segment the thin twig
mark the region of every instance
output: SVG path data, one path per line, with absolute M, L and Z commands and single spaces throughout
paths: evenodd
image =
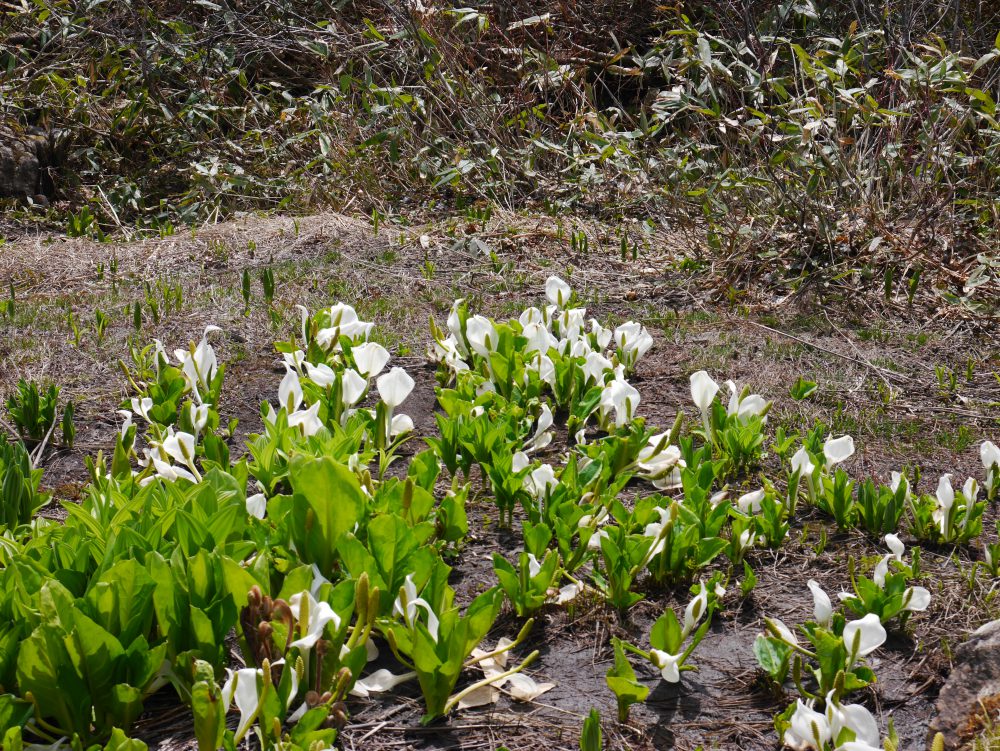
M 771 333 L 791 339 L 803 345 L 823 352 L 845 360 L 874 370 L 885 376 L 908 382 L 912 381 L 912 377 L 886 369 L 864 360 L 852 357 L 809 341 L 789 333 L 749 320 L 732 318 L 742 322 L 767 331 Z
M 30 455 L 31 464 L 33 469 L 39 469 L 39 461 L 53 432 L 59 420 L 53 419 L 53 422 L 43 440 L 34 452 Z
M 828 323 L 841 337 L 845 341 L 850 345 L 857 355 L 859 361 L 863 362 L 868 368 L 875 370 L 876 374 L 880 377 L 887 388 L 891 391 L 892 387 L 887 378 L 879 367 L 874 365 L 868 360 L 864 358 L 858 347 L 846 335 L 830 318 L 827 312 L 824 310 L 824 316 Z
M 0 424 L 10 435 L 15 441 L 20 440 L 20 436 L 16 429 L 0 416 Z

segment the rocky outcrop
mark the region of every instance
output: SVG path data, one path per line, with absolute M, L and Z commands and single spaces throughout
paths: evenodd
M 49 141 L 43 133 L 16 131 L 10 127 L 0 125 L 0 198 L 21 198 L 38 195 L 45 192 L 43 184 L 43 169 L 48 165 Z
M 945 748 L 958 749 L 967 744 L 995 721 L 1000 703 L 1000 620 L 994 620 L 975 631 L 966 642 L 957 648 L 952 671 L 940 692 L 936 706 L 937 714 L 930 727 L 929 742 L 938 731 L 945 735 Z

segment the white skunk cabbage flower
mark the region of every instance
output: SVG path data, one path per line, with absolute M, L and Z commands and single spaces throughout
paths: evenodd
M 238 743 L 242 738 L 259 712 L 261 697 L 261 684 L 265 679 L 262 668 L 245 668 L 235 671 L 227 669 L 227 679 L 221 690 L 222 705 L 227 712 L 234 700 L 241 716 L 235 734 L 235 742 Z M 291 678 L 291 688 L 288 699 L 289 707 L 298 690 L 298 672 L 292 669 Z M 282 659 L 273 663 L 272 667 L 282 665 L 286 662 Z
M 832 739 L 836 739 L 840 735 L 842 730 L 848 729 L 855 734 L 855 742 L 864 747 L 876 748 L 880 746 L 880 736 L 877 722 L 871 713 L 861 705 L 851 705 L 841 704 L 835 700 L 835 692 L 831 691 L 826 698 L 826 718 L 830 726 Z M 837 749 L 845 749 L 843 745 Z
M 558 486 L 559 482 L 555 475 L 553 467 L 548 464 L 542 464 L 529 473 L 525 480 L 525 488 L 537 501 L 542 502 L 546 500 L 553 489 Z
M 340 629 L 341 618 L 326 601 L 317 601 L 309 591 L 303 591 L 292 596 L 289 601 L 289 606 L 292 614 L 298 623 L 300 637 L 290 643 L 288 647 L 298 647 L 306 658 L 309 652 L 323 635 L 325 628 L 329 623 L 333 623 L 334 630 Z
M 669 431 L 651 437 L 637 455 L 636 464 L 644 477 L 650 480 L 657 489 L 662 490 L 670 489 L 680 486 L 680 469 L 686 466 L 679 448 L 674 445 L 666 445 L 666 441 L 669 436 Z
M 359 373 L 367 379 L 377 376 L 381 373 L 390 358 L 389 352 L 381 345 L 376 342 L 366 342 L 366 343 L 353 347 L 351 351 Z
M 615 427 L 622 427 L 630 423 L 640 402 L 640 393 L 623 378 L 616 378 L 608 383 L 603 390 L 599 404 L 599 411 L 603 422 L 613 410 L 615 416 L 614 421 Z
M 826 716 L 812 708 L 811 703 L 805 703 L 798 698 L 795 710 L 790 719 L 790 725 L 784 734 L 783 741 L 785 745 L 797 751 L 824 751 L 832 737 L 832 730 Z
M 887 634 L 877 614 L 869 613 L 860 619 L 848 622 L 844 627 L 843 639 L 849 655 L 849 664 L 853 665 L 859 658 L 866 656 L 882 645 L 886 640 Z
M 496 350 L 499 343 L 499 336 L 492 321 L 482 315 L 476 315 L 468 318 L 466 322 L 466 337 L 470 346 L 475 353 L 488 360 L 491 353 Z
M 567 283 L 557 276 L 553 275 L 548 277 L 545 284 L 545 294 L 547 299 L 551 304 L 556 306 L 561 309 L 565 307 L 570 301 L 572 295 L 572 291 L 568 283 Z
M 266 512 L 266 505 L 267 499 L 263 493 L 257 493 L 246 498 L 246 506 L 248 514 L 258 519 L 264 519 Z
M 614 332 L 610 329 L 603 327 L 595 318 L 590 318 L 591 336 L 597 350 L 602 351 L 607 349 L 613 337 Z
M 728 379 L 725 383 L 730 393 L 730 398 L 727 408 L 727 415 L 737 415 L 742 421 L 751 417 L 765 415 L 771 403 L 758 394 L 744 393 L 737 384 Z
M 289 427 L 298 427 L 304 437 L 311 437 L 320 431 L 324 426 L 318 415 L 320 404 L 321 403 L 317 402 L 306 409 L 298 410 L 288 415 L 288 423 Z
M 690 380 L 692 399 L 703 415 L 707 414 L 720 388 L 718 384 L 710 377 L 706 371 L 702 370 L 691 375 Z
M 829 438 L 824 444 L 824 454 L 826 461 L 826 466 L 831 467 L 836 464 L 844 461 L 852 456 L 855 452 L 855 445 L 852 437 L 847 434 L 838 438 Z
M 375 671 L 370 675 L 356 681 L 350 692 L 352 696 L 364 698 L 368 698 L 371 694 L 387 692 L 401 684 L 417 677 L 416 672 L 408 672 L 396 675 L 384 668 Z
M 793 473 L 798 473 L 800 477 L 810 477 L 814 471 L 815 467 L 805 447 L 801 447 L 793 456 L 791 460 L 791 466 Z
M 214 350 L 207 340 L 209 334 L 221 330 L 218 326 L 208 325 L 204 330 L 202 339 L 197 346 L 193 346 L 188 350 L 177 349 L 174 353 L 186 382 L 198 402 L 201 402 L 201 390 L 207 391 L 210 384 L 213 379 L 218 366 L 216 355 Z
M 394 613 L 402 617 L 409 628 L 413 628 L 418 615 L 418 609 L 423 608 L 427 614 L 427 629 L 434 641 L 438 639 L 439 620 L 431 605 L 423 598 L 418 597 L 412 574 L 408 574 L 405 579 L 404 584 L 394 603 Z
M 741 495 L 737 500 L 736 504 L 740 511 L 744 513 L 756 514 L 760 512 L 762 502 L 765 497 L 765 489 L 760 489 Z
M 704 582 L 701 582 L 698 594 L 690 601 L 685 610 L 682 632 L 683 637 L 686 638 L 694 629 L 707 612 L 708 604 L 708 593 Z
M 990 441 L 984 441 L 980 447 L 980 455 L 982 463 L 986 471 L 985 482 L 985 486 L 988 493 L 994 493 L 997 485 L 1000 485 L 1000 448 Z
M 662 679 L 670 683 L 678 683 L 680 680 L 679 662 L 684 653 L 673 655 L 661 650 L 651 649 L 649 654 L 651 661 L 656 668 L 660 670 Z
M 342 335 L 352 339 L 366 339 L 375 323 L 361 321 L 353 307 L 347 304 L 338 302 L 329 309 L 330 326 L 319 330 L 316 339 L 317 343 L 324 349 L 328 350 L 332 349 L 339 350 L 340 346 L 339 340 Z
M 278 393 L 279 403 L 279 409 L 284 407 L 289 414 L 298 409 L 302 402 L 303 398 L 303 392 L 298 373 L 294 370 L 286 365 L 286 374 L 279 385 Z
M 813 596 L 814 604 L 814 618 L 817 623 L 827 628 L 831 624 L 834 609 L 830 598 L 815 580 L 810 579 L 807 584 Z
M 525 447 L 525 452 L 530 452 L 542 449 L 549 445 L 553 439 L 553 431 L 549 429 L 552 427 L 554 420 L 551 410 L 547 404 L 542 404 L 541 410 L 537 420 L 536 428 L 532 437 Z
M 594 351 L 587 354 L 585 362 L 579 367 L 584 375 L 585 381 L 587 385 L 594 384 L 600 385 L 604 383 L 606 374 L 614 370 L 613 363 L 599 352 Z
M 646 354 L 653 344 L 653 339 L 646 328 L 637 322 L 629 321 L 617 327 L 614 332 L 613 339 L 626 365 L 630 370 Z
M 393 408 L 400 406 L 413 390 L 415 383 L 411 376 L 402 368 L 394 367 L 387 373 L 380 376 L 376 382 L 377 387 L 381 399 L 388 407 Z

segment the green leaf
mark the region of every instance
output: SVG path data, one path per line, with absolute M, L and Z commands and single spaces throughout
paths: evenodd
M 17 680 L 20 691 L 25 694 L 31 691 L 43 716 L 54 721 L 60 729 L 69 733 L 76 732 L 89 736 L 91 709 L 87 687 L 82 678 L 73 667 L 63 639 L 63 631 L 53 624 L 43 623 L 21 644 L 17 665 Z
M 629 709 L 632 704 L 645 701 L 650 691 L 649 687 L 639 682 L 633 668 L 626 655 L 622 641 L 616 637 L 613 640 L 614 654 L 614 665 L 606 674 L 607 685 L 617 698 L 619 722 L 627 722 Z
M 180 643 L 180 635 L 183 629 L 182 611 L 186 600 L 176 586 L 174 572 L 166 561 L 157 553 L 152 553 L 147 559 L 147 563 L 151 576 L 155 583 L 152 599 L 159 631 L 171 644 L 176 645 Z
M 426 712 L 424 717 L 429 719 L 440 716 L 443 712 L 447 699 L 458 678 L 458 673 L 447 658 L 443 659 L 438 653 L 439 646 L 446 647 L 455 640 L 457 628 L 446 635 L 439 632 L 440 644 L 433 638 L 422 623 L 418 622 L 413 630 L 412 657 L 414 666 L 425 702 Z M 460 650 L 453 649 L 455 655 Z
M 23 742 L 21 727 L 16 726 L 8 729 L 4 734 L 0 740 L 0 747 L 8 751 L 23 751 L 24 747 Z
M 489 358 L 494 376 L 494 382 L 500 389 L 501 393 L 504 393 L 503 387 L 509 384 L 511 379 L 511 368 L 510 361 L 498 352 L 491 352 Z
M 389 597 L 390 603 L 398 593 L 398 588 L 390 592 L 387 584 L 382 578 L 381 569 L 375 558 L 361 542 L 352 534 L 348 534 L 342 541 L 339 548 L 344 566 L 351 576 L 356 579 L 363 573 L 368 573 L 372 586 L 380 589 L 384 595 Z
M 252 569 L 245 568 L 238 562 L 227 556 L 222 556 L 221 560 L 223 577 L 225 589 L 228 594 L 233 600 L 238 611 L 247 605 L 249 591 L 255 585 L 259 585 L 266 594 L 269 590 L 268 583 L 259 581 L 251 572 Z
M 751 567 L 747 561 L 743 561 L 744 577 L 740 584 L 741 595 L 746 598 L 755 587 L 757 583 L 757 578 Z
M 460 663 L 480 643 L 492 627 L 503 604 L 504 600 L 503 593 L 497 586 L 478 595 L 468 607 L 463 622 L 467 627 L 464 648 L 465 655 L 461 658 Z
M 602 751 L 603 747 L 602 736 L 600 721 L 600 715 L 596 709 L 592 709 L 584 721 L 580 742 L 580 751 Z
M 136 739 L 131 739 L 126 736 L 125 732 L 118 728 L 113 728 L 109 742 L 104 746 L 104 751 L 148 751 L 147 745 L 143 742 Z
M 672 654 L 679 654 L 683 639 L 682 628 L 675 614 L 672 609 L 667 608 L 664 613 L 654 624 L 650 632 L 650 643 L 653 648 Z
M 787 674 L 789 656 L 792 649 L 782 641 L 759 634 L 756 639 L 753 646 L 754 655 L 760 665 L 774 680 L 781 682 Z
M 302 592 L 310 590 L 314 579 L 314 574 L 311 567 L 306 565 L 299 565 L 287 572 L 277 597 L 286 601 L 290 600 L 292 596 Z
M 106 571 L 93 583 L 85 598 L 89 614 L 103 629 L 116 636 L 120 643 L 130 643 L 138 636 L 148 634 L 152 624 L 153 612 L 153 594 L 156 584 L 143 566 L 133 559 L 120 560 Z
M 529 521 L 525 520 L 522 524 L 523 537 L 526 551 L 534 554 L 537 558 L 541 558 L 544 554 L 553 537 L 553 533 L 550 527 L 543 522 L 533 525 Z
M 797 401 L 801 401 L 813 395 L 818 388 L 817 383 L 803 378 L 800 375 L 790 389 L 790 396 Z
M 0 695 L 0 735 L 4 735 L 10 728 L 21 727 L 28 721 L 32 713 L 32 705 L 28 702 L 22 700 L 10 694 Z
M 429 449 L 415 454 L 410 461 L 407 472 L 407 476 L 413 478 L 417 485 L 427 491 L 433 491 L 435 483 L 440 473 L 440 465 L 433 451 Z
M 345 534 L 353 529 L 367 507 L 367 499 L 360 487 L 358 479 L 348 468 L 329 457 L 311 458 L 299 456 L 290 465 L 290 479 L 294 492 L 288 521 L 292 540 L 305 563 L 316 563 L 324 575 L 332 575 L 338 545 Z
M 87 693 L 95 706 L 97 723 L 102 726 L 107 719 L 118 719 L 119 712 L 128 716 L 130 704 L 139 700 L 141 712 L 141 696 L 135 696 L 126 690 L 119 691 L 122 687 L 118 680 L 122 677 L 125 650 L 116 638 L 80 611 L 74 611 L 74 629 L 64 640 L 71 664 L 84 683 Z M 105 717 L 100 710 L 109 711 L 113 717 Z M 111 722 L 106 728 L 127 723 Z
M 439 538 L 447 542 L 459 542 L 465 538 L 469 530 L 465 503 L 467 498 L 467 493 L 463 492 L 455 494 L 450 494 L 441 500 L 437 517 L 438 533 Z
M 107 701 L 108 707 L 107 712 L 104 716 L 105 722 L 101 722 L 102 716 L 95 706 L 95 715 L 98 720 L 98 726 L 106 728 L 113 724 L 121 724 L 129 728 L 142 713 L 142 707 L 143 692 L 138 688 L 122 683 L 112 685 Z
M 816 629 L 811 637 L 816 652 L 817 660 L 822 679 L 821 691 L 825 692 L 832 688 L 834 678 L 839 671 L 847 668 L 847 650 L 842 639 L 823 629 Z
M 384 515 L 371 520 L 368 530 L 369 548 L 378 565 L 385 583 L 390 593 L 397 592 L 410 569 L 405 565 L 411 554 L 418 548 L 418 543 L 408 525 L 398 516 Z
M 721 553 L 726 547 L 728 543 L 725 539 L 717 537 L 704 538 L 699 541 L 697 547 L 697 552 L 695 560 L 699 567 L 705 566 Z

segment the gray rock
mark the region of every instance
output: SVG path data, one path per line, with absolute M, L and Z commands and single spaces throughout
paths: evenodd
M 946 749 L 957 749 L 970 742 L 985 728 L 986 711 L 994 722 L 1000 702 L 1000 620 L 994 620 L 977 629 L 966 642 L 957 648 L 952 671 L 940 692 L 936 706 L 937 714 L 931 724 L 928 737 L 928 746 L 936 733 L 940 732 L 944 735 Z
M 43 134 L 18 132 L 8 127 L 0 126 L 0 198 L 24 198 L 41 193 L 43 158 L 47 151 L 47 140 Z

